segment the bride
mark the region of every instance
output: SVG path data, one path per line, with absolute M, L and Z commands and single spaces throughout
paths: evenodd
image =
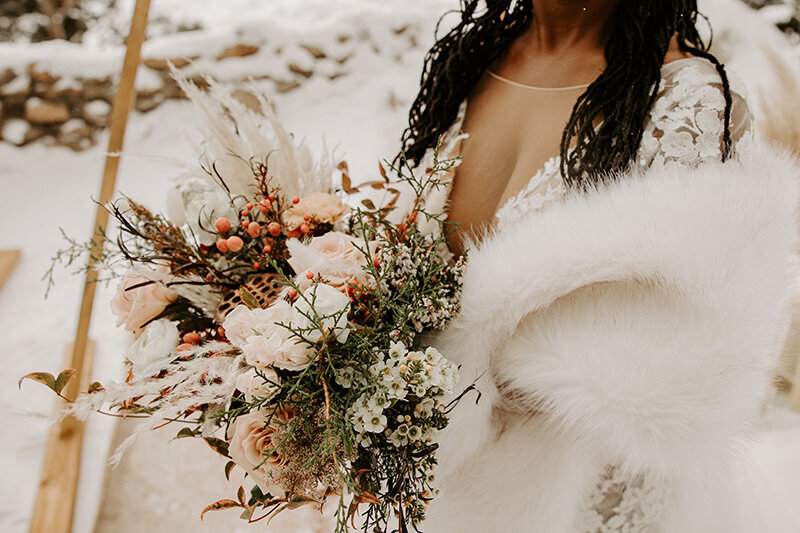
M 479 401 L 462 400 L 440 441 L 439 496 L 430 506 L 426 532 L 675 532 L 798 531 L 777 511 L 755 502 L 765 496 L 748 461 L 788 323 L 788 298 L 796 240 L 797 174 L 791 161 L 753 146 L 748 104 L 698 33 L 695 0 L 464 0 L 458 25 L 431 48 L 403 140 L 405 156 L 421 169 L 429 168 L 439 138 L 443 155 L 464 157 L 446 179 L 448 186 L 427 199 L 426 212 L 441 213 L 462 224 L 450 238 L 451 250 L 470 249 L 461 314 L 436 342 L 461 365 L 464 386 L 477 382 Z

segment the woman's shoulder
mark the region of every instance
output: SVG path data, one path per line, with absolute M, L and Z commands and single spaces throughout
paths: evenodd
M 662 77 L 656 98 L 647 118 L 638 160 L 644 166 L 660 162 L 675 162 L 693 164 L 712 159 L 720 159 L 722 153 L 726 105 L 725 84 L 715 64 L 706 58 L 691 56 L 666 63 L 662 68 Z M 730 138 L 734 146 L 741 140 L 748 137 L 752 124 L 752 118 L 743 88 L 735 77 L 728 75 L 728 87 L 731 100 L 731 111 L 729 123 Z

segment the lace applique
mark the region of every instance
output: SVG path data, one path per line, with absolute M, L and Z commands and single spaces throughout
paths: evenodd
M 578 518 L 577 533 L 645 533 L 652 530 L 662 511 L 664 499 L 662 489 L 645 476 L 638 476 L 633 479 L 623 476 L 617 468 L 609 467 L 585 500 Z
M 560 173 L 560 155 L 547 160 L 544 166 L 528 183 L 519 193 L 509 199 L 497 212 L 495 216 L 499 222 L 516 219 L 518 215 L 539 210 L 563 198 L 566 192 L 565 185 Z

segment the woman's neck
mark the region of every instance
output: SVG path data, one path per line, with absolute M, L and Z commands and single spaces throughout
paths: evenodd
M 611 32 L 611 24 L 619 0 L 531 0 L 534 8 L 534 18 L 529 29 L 522 38 L 531 52 L 539 54 L 557 54 L 565 48 L 587 48 L 592 49 L 603 48 Z

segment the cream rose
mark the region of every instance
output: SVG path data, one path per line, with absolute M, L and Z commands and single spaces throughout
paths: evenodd
M 311 361 L 312 351 L 311 347 L 287 330 L 279 325 L 261 334 L 248 337 L 247 342 L 241 348 L 245 356 L 247 363 L 260 369 L 265 369 L 272 366 L 291 371 L 298 371 L 307 367 Z
M 336 195 L 319 192 L 314 192 L 303 198 L 284 212 L 283 218 L 284 222 L 290 230 L 297 229 L 302 223 L 306 221 L 306 217 L 317 222 L 333 224 L 349 212 L 349 208 L 343 205 L 340 198 Z
M 284 463 L 284 459 L 277 448 L 278 443 L 272 441 L 275 431 L 282 425 L 289 422 L 291 417 L 286 411 L 280 411 L 275 414 L 268 425 L 269 418 L 265 412 L 259 410 L 237 417 L 230 430 L 232 435 L 229 445 L 229 454 L 233 461 L 248 473 L 263 492 L 268 493 L 276 497 L 283 497 L 285 493 L 278 483 L 273 471 Z
M 174 350 L 180 344 L 180 336 L 179 331 L 175 323 L 166 319 L 161 319 L 152 322 L 145 327 L 142 333 L 130 347 L 126 358 L 133 364 L 133 374 L 137 377 L 147 377 L 157 372 L 162 368 L 172 359 Z
M 305 274 L 309 272 L 321 275 L 326 284 L 339 288 L 355 283 L 367 284 L 372 278 L 363 269 L 367 262 L 366 257 L 356 245 L 359 241 L 346 234 L 339 232 L 329 232 L 322 236 L 311 239 L 308 244 L 303 243 L 296 239 L 289 240 L 287 244 L 290 254 L 289 263 L 297 275 L 296 282 L 301 290 L 308 288 L 312 283 Z M 364 242 L 360 240 L 360 248 L 365 248 Z M 373 249 L 375 243 L 369 243 Z
M 267 331 L 272 331 L 276 323 L 288 324 L 292 317 L 291 305 L 283 300 L 277 300 L 268 309 L 251 309 L 244 305 L 239 305 L 226 316 L 223 325 L 226 335 L 232 344 L 241 348 L 246 344 L 249 337 L 262 334 Z
M 138 334 L 145 323 L 157 316 L 172 302 L 177 299 L 178 295 L 175 291 L 171 290 L 156 282 L 147 283 L 149 279 L 140 273 L 132 272 L 125 276 L 119 286 L 115 296 L 111 302 L 111 310 L 118 318 L 117 326 L 124 325 L 125 329 Z M 141 284 L 146 284 L 136 288 L 131 288 Z
M 306 290 L 294 305 L 294 317 L 292 321 L 293 327 L 297 329 L 310 329 L 302 334 L 313 342 L 317 342 L 322 336 L 322 331 L 318 328 L 313 330 L 314 324 L 311 319 L 315 316 L 321 320 L 322 329 L 333 334 L 339 343 L 345 343 L 349 335 L 348 322 L 348 314 L 350 307 L 350 299 L 338 289 L 323 283 L 319 283 Z
M 260 369 L 261 376 L 258 374 L 256 369 L 252 368 L 238 377 L 236 383 L 236 388 L 245 395 L 245 399 L 249 402 L 256 398 L 268 398 L 276 391 L 280 383 L 280 379 L 274 369 L 270 368 Z

